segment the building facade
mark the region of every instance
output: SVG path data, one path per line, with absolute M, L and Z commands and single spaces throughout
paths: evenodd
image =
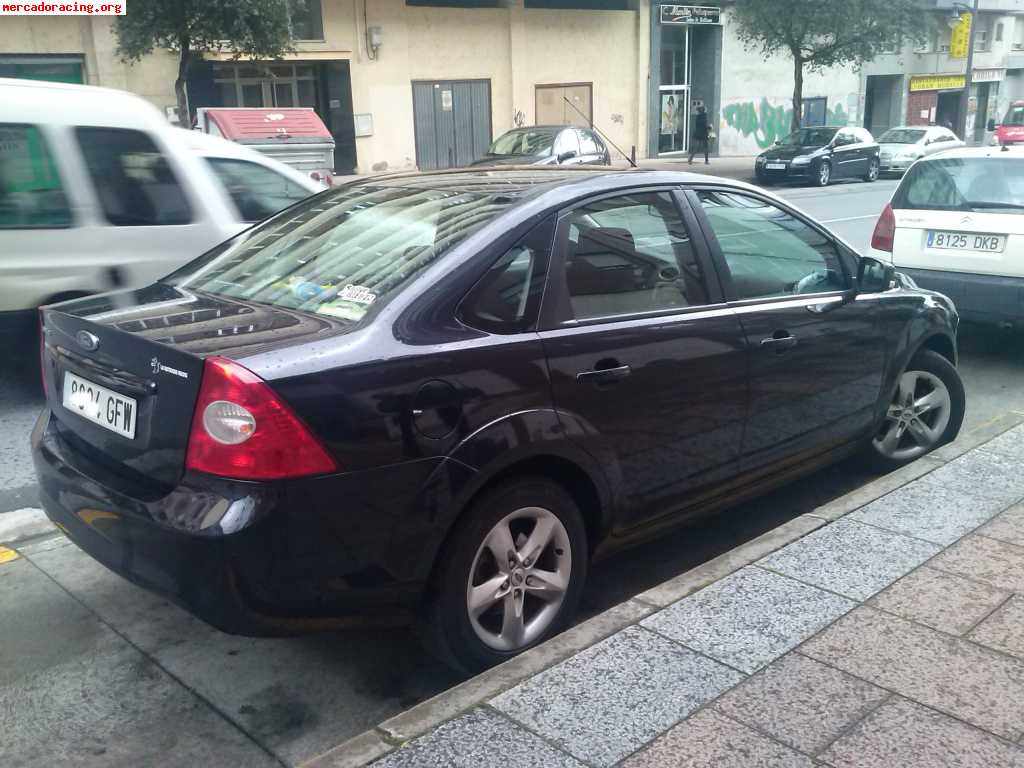
M 930 32 L 925 43 L 907 45 L 864 66 L 862 88 L 865 94 L 864 125 L 877 135 L 893 125 L 957 125 L 966 78 L 966 22 L 959 18 L 969 4 L 947 0 L 926 0 L 930 19 Z M 972 78 L 966 123 L 968 143 L 982 144 L 988 141 L 988 121 L 999 122 L 1013 101 L 1024 99 L 1024 0 L 981 0 L 978 17 L 971 22 L 976 28 Z
M 734 33 L 729 6 L 694 6 L 645 0 L 311 0 L 305 17 L 292 21 L 298 35 L 292 52 L 279 61 L 235 61 L 227 54 L 211 54 L 194 66 L 188 84 L 189 106 L 310 106 L 316 108 L 336 139 L 336 170 L 367 172 L 460 166 L 481 156 L 492 139 L 514 126 L 552 123 L 593 124 L 624 154 L 641 158 L 684 155 L 688 150 L 694 110 L 705 107 L 715 131 L 712 152 L 722 155 L 753 155 L 788 133 L 791 124 L 792 64 L 785 56 L 766 60 L 746 49 Z M 133 65 L 119 61 L 109 19 L 72 17 L 7 18 L 0 28 L 0 75 L 77 81 L 135 91 L 164 109 L 174 105 L 175 53 L 160 50 Z M 806 75 L 803 119 L 806 124 L 857 124 L 865 104 L 860 73 L 850 67 Z

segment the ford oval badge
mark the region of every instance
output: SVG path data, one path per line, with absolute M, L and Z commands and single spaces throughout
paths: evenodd
M 88 351 L 94 351 L 98 349 L 100 340 L 97 336 L 85 330 L 81 330 L 76 335 L 76 340 L 79 346 Z

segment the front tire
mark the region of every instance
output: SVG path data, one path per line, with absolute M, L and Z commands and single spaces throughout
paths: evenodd
M 883 472 L 892 471 L 955 439 L 961 428 L 965 412 L 965 393 L 958 370 L 945 358 L 932 350 L 921 350 L 910 361 L 900 378 L 885 416 L 867 450 L 868 461 L 876 469 Z
M 440 555 L 420 629 L 425 643 L 439 658 L 458 670 L 472 674 L 519 654 L 563 630 L 575 612 L 586 576 L 588 561 L 587 535 L 576 503 L 562 487 L 546 478 L 521 476 L 483 493 L 462 518 Z
M 870 162 L 868 171 L 864 177 L 864 182 L 873 183 L 879 178 L 880 170 L 880 163 L 878 158 L 873 158 Z
M 832 171 L 831 163 L 827 161 L 823 161 L 819 166 L 815 175 L 814 180 L 817 186 L 822 187 L 826 187 L 830 184 Z

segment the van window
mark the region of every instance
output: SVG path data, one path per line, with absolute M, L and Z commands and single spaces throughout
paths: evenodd
M 90 175 L 103 211 L 108 221 L 115 226 L 140 226 L 183 225 L 191 222 L 191 211 L 182 188 L 173 173 L 167 160 L 149 136 L 140 131 L 109 128 L 79 127 L 75 132 Z
M 72 216 L 55 162 L 44 137 L 38 127 L 27 125 L 0 124 L 0 229 L 65 228 L 71 226 Z
M 261 221 L 298 201 L 307 197 L 312 193 L 285 176 L 269 168 L 250 161 L 234 159 L 207 157 L 206 161 L 233 200 L 243 221 L 251 223 Z

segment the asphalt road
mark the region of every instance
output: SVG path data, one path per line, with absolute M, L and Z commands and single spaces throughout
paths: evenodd
M 8 754 L 34 764 L 89 766 L 216 763 L 295 764 L 458 681 L 455 676 L 426 655 L 408 631 L 356 631 L 290 639 L 251 639 L 226 636 L 105 570 L 60 537 L 29 546 L 23 558 L 0 568 L 0 732 L 6 734 Z M 787 488 L 604 562 L 593 570 L 583 601 L 583 615 L 590 615 L 734 547 L 863 483 L 866 476 L 851 462 L 819 472 Z M 961 337 L 962 372 L 969 392 L 966 428 L 978 426 L 1009 410 L 1024 410 L 1024 335 L 966 327 Z M 30 428 L 40 407 L 35 370 L 7 370 L 0 373 L 0 513 L 37 504 L 27 445 Z M 825 190 L 790 188 L 776 190 L 861 248 L 866 247 L 876 218 L 892 191 L 894 181 L 872 184 L 839 184 Z

